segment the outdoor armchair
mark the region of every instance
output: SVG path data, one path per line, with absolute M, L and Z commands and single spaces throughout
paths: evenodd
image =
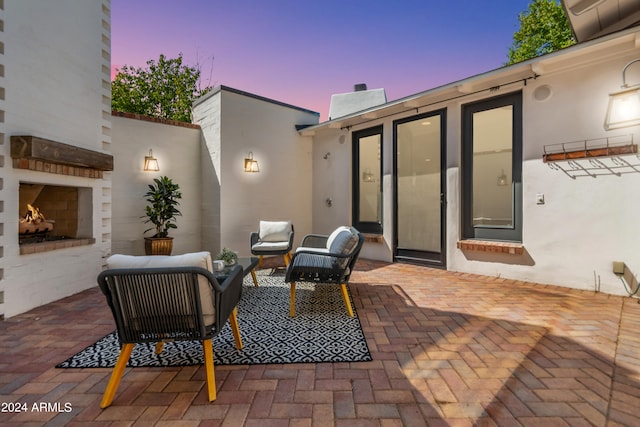
M 289 221 L 260 221 L 258 232 L 252 232 L 250 236 L 251 254 L 259 257 L 258 269 L 262 266 L 263 256 L 267 256 L 282 255 L 284 259 L 285 265 L 289 265 L 291 258 L 291 252 L 293 244 L 294 232 L 293 224 Z
M 237 306 L 242 294 L 243 273 L 240 265 L 236 266 L 222 283 L 218 283 L 212 273 L 212 261 L 208 251 L 175 256 L 141 256 L 113 255 L 107 261 L 108 269 L 99 274 L 98 283 L 113 314 L 121 346 L 121 351 L 102 399 L 101 408 L 107 408 L 112 402 L 125 368 L 136 343 L 156 343 L 156 353 L 161 353 L 164 340 L 182 341 L 199 340 L 203 343 L 207 388 L 209 402 L 216 399 L 212 338 L 219 333 L 229 318 L 237 349 L 243 348 L 237 321 Z
M 365 239 L 355 228 L 343 226 L 337 228 L 328 236 L 312 234 L 305 236 L 300 247 L 296 250 L 286 271 L 285 281 L 290 283 L 290 316 L 295 317 L 296 281 L 303 281 L 330 284 L 339 284 L 348 314 L 353 317 L 353 311 L 348 294 L 347 285 Z

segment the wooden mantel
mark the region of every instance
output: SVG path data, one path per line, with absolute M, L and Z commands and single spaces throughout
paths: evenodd
M 10 136 L 11 148 L 11 155 L 14 168 L 34 170 L 38 171 L 95 178 L 102 178 L 102 171 L 113 171 L 113 156 L 96 151 L 29 135 Z

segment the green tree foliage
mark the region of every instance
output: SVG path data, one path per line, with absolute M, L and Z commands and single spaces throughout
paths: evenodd
M 125 65 L 118 72 L 111 84 L 112 92 L 112 109 L 116 111 L 134 113 L 185 122 L 191 122 L 191 107 L 194 100 L 211 90 L 211 87 L 199 89 L 200 70 L 196 67 L 191 67 L 183 64 L 182 53 L 177 58 L 169 59 L 161 54 L 158 61 L 148 60 L 146 68 L 137 68 Z
M 509 48 L 507 65 L 516 63 L 552 52 L 572 45 L 576 43 L 573 33 L 563 7 L 555 0 L 532 0 L 527 10 L 519 15 L 520 29 L 514 33 L 513 45 Z

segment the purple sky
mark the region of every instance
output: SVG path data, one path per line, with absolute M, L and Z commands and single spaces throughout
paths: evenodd
M 340 0 L 111 0 L 112 68 L 124 65 L 144 66 L 147 60 L 157 60 L 160 54 L 175 58 L 182 52 L 186 64 L 200 63 L 204 85 L 224 85 L 319 112 L 323 121 L 327 119 L 331 94 L 350 92 L 356 83 L 366 83 L 369 89 L 384 88 L 390 101 L 497 68 L 505 63 L 513 34 L 518 28 L 517 15 L 526 9 L 530 0 L 457 0 L 441 1 L 407 0 L 387 1 Z

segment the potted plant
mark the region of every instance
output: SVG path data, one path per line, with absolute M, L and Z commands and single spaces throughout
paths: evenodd
M 216 259 L 224 261 L 226 265 L 234 265 L 237 261 L 237 257 L 238 259 L 237 253 L 225 247 L 218 255 Z
M 154 183 L 149 185 L 149 189 L 145 195 L 145 199 L 148 204 L 146 207 L 146 219 L 145 223 L 152 223 L 153 227 L 146 229 L 144 233 L 152 230 L 156 231 L 152 237 L 145 237 L 145 253 L 148 255 L 171 255 L 173 238 L 168 236 L 170 229 L 176 229 L 176 217 L 182 214 L 177 208 L 179 204 L 178 200 L 181 196 L 179 185 L 174 183 L 170 178 L 163 176 L 154 179 Z

